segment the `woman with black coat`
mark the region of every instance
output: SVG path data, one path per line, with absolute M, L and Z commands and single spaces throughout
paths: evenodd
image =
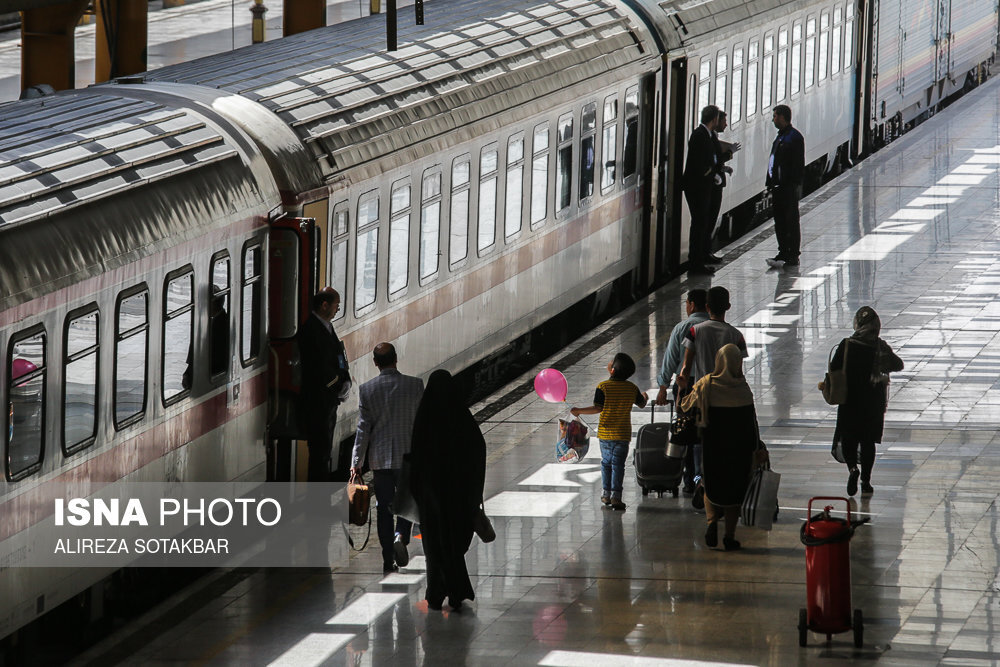
M 871 494 L 874 490 L 871 484 L 871 476 L 875 458 L 875 444 L 881 442 L 888 399 L 889 373 L 904 369 L 904 363 L 880 337 L 880 320 L 873 308 L 865 306 L 858 310 L 854 318 L 854 334 L 841 342 L 830 364 L 830 371 L 843 369 L 845 354 L 847 359 L 846 367 L 847 389 L 845 402 L 838 406 L 837 420 L 834 441 L 842 444 L 844 458 L 849 471 L 847 490 L 849 497 L 857 493 L 859 475 L 862 493 Z M 858 470 L 859 448 L 861 469 Z
M 415 417 L 411 453 L 411 489 L 419 510 L 422 546 L 426 561 L 427 589 L 425 597 L 431 609 L 440 610 L 446 595 L 451 609 L 460 609 L 463 600 L 474 600 L 475 596 L 465 562 L 465 555 L 472 541 L 474 526 L 483 498 L 486 455 L 485 441 L 476 421 L 465 404 L 450 373 L 438 369 L 430 375 Z

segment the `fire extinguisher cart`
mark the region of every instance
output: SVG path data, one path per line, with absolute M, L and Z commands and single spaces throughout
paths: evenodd
M 801 541 L 806 547 L 806 568 L 807 608 L 799 610 L 799 646 L 806 646 L 808 630 L 825 635 L 829 642 L 832 635 L 853 629 L 855 648 L 863 645 L 863 615 L 861 609 L 851 609 L 850 541 L 856 527 L 868 521 L 868 517 L 859 521 L 852 521 L 850 499 L 839 497 L 814 497 L 808 502 L 807 519 L 800 532 Z M 812 506 L 815 501 L 840 501 L 846 505 L 846 519 L 830 516 L 833 505 L 826 505 L 821 513 L 813 514 Z

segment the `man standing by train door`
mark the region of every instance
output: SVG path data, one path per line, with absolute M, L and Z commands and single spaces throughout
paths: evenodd
M 708 266 L 713 222 L 710 218 L 713 188 L 722 181 L 717 169 L 717 156 L 713 135 L 718 120 L 719 108 L 713 105 L 708 105 L 701 110 L 701 123 L 694 131 L 689 139 L 683 179 L 683 190 L 689 208 L 691 219 L 689 235 L 688 274 L 713 274 L 715 270 Z
M 805 153 L 804 138 L 791 124 L 791 109 L 784 104 L 774 107 L 772 119 L 778 133 L 773 143 L 769 160 L 766 184 L 772 195 L 772 207 L 778 246 L 778 255 L 766 261 L 772 268 L 795 267 L 799 265 L 800 245 L 800 228 L 798 203 L 802 193 L 802 182 L 805 165 Z
M 300 328 L 298 336 L 302 373 L 300 404 L 301 410 L 300 418 L 306 431 L 309 453 L 307 481 L 329 481 L 332 443 L 337 417 L 337 407 L 350 385 L 350 377 L 344 345 L 334 331 L 331 321 L 339 310 L 341 297 L 333 287 L 324 287 L 312 297 L 312 311 Z

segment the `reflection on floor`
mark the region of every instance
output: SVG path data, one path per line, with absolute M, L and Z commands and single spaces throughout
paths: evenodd
M 423 561 L 418 556 L 398 574 L 383 577 L 375 543 L 336 573 L 263 571 L 245 577 L 170 626 L 149 621 L 144 643 L 129 653 L 109 649 L 106 656 L 147 665 L 192 660 L 213 664 L 571 665 L 802 664 L 850 660 L 898 664 L 994 664 L 1000 661 L 998 560 L 1000 440 L 1000 301 L 1000 216 L 998 212 L 998 82 L 991 83 L 818 192 L 803 205 L 804 254 L 798 272 L 767 270 L 764 259 L 776 253 L 772 231 L 759 230 L 710 282 L 729 287 L 734 307 L 728 319 L 743 330 L 752 349 L 746 370 L 775 469 L 782 474 L 780 519 L 771 532 L 740 527 L 743 550 L 730 553 L 704 546 L 704 518 L 685 497 L 641 497 L 629 465 L 623 513 L 601 507 L 598 447 L 578 465 L 554 464 L 555 419 L 567 410 L 526 395 L 482 424 L 490 447 L 486 506 L 499 536 L 491 545 L 475 540 L 467 557 L 478 597 L 464 612 L 429 612 L 423 599 Z M 907 365 L 893 380 L 886 430 L 873 477 L 875 494 L 855 501 L 853 511 L 872 519 L 852 540 L 853 605 L 864 611 L 864 647 L 855 650 L 849 633 L 826 638 L 811 633 L 808 648 L 798 647 L 797 612 L 805 603 L 805 563 L 799 530 L 810 496 L 844 496 L 847 470 L 829 456 L 835 413 L 816 390 L 832 346 L 849 333 L 853 312 L 869 303 L 881 314 L 883 335 Z M 626 350 L 637 360 L 639 386 L 652 387 L 660 357 L 687 288 L 710 285 L 708 278 L 674 282 L 601 328 L 629 323 L 623 333 L 566 371 L 572 403 L 587 404 L 613 353 Z M 649 418 L 648 410 L 634 412 L 635 428 Z

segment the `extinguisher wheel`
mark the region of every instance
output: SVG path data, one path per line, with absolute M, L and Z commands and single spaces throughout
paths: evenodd
M 853 622 L 854 646 L 860 649 L 863 645 L 863 614 L 861 609 L 854 609 Z

